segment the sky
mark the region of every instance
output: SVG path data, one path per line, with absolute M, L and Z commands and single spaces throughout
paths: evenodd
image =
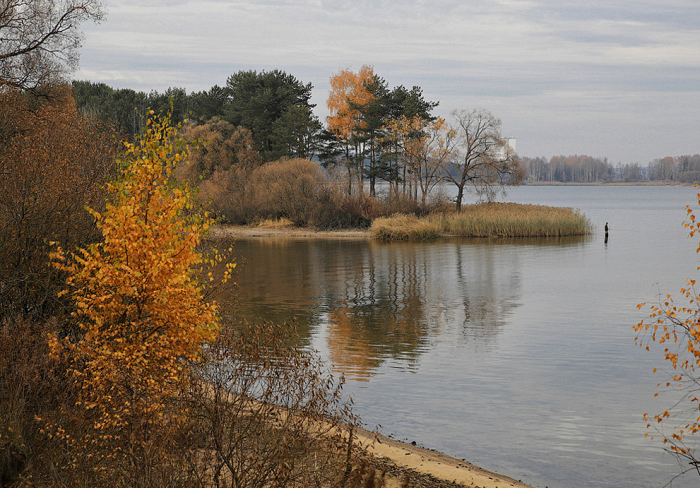
M 608 158 L 610 163 L 646 163 L 661 157 L 700 153 L 700 0 L 202 0 L 105 0 L 107 15 L 101 23 L 81 25 L 85 35 L 79 68 L 72 77 L 145 92 L 176 87 L 192 92 L 225 85 L 228 77 L 241 70 L 281 70 L 312 86 L 316 114 L 325 121 L 330 77 L 342 69 L 358 70 L 367 64 L 391 86 L 421 86 L 427 100 L 440 102 L 434 114 L 450 120 L 453 110 L 487 109 L 502 121 L 502 135 L 516 138 L 518 155 L 530 157 L 579 154 Z

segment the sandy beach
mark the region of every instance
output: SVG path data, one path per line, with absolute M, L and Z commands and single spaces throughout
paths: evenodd
M 414 472 L 425 474 L 437 479 L 467 487 L 490 488 L 532 488 L 531 486 L 505 476 L 485 470 L 462 460 L 457 459 L 432 450 L 422 448 L 418 446 L 397 441 L 388 438 L 365 430 L 358 430 L 357 435 L 358 439 L 365 448 L 380 459 L 385 459 L 399 467 Z M 393 474 L 388 480 L 387 488 L 400 486 L 400 475 Z M 441 486 L 438 482 L 431 486 Z

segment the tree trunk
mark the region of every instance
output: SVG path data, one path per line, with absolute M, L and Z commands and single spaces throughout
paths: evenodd
M 463 195 L 464 193 L 464 184 L 460 184 L 462 185 L 458 185 L 458 193 L 456 199 L 456 211 L 457 213 L 461 212 Z

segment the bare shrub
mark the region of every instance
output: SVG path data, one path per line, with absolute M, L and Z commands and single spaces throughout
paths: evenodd
M 208 177 L 216 171 L 224 171 L 234 167 L 244 170 L 248 173 L 262 164 L 262 158 L 254 148 L 254 143 L 251 131 L 242 127 L 236 127 L 229 123 L 215 117 L 205 123 L 200 125 L 189 122 L 182 128 L 181 136 L 185 141 L 199 143 L 188 158 L 190 174 L 181 167 L 182 174 L 194 181 L 201 175 Z
M 243 325 L 222 330 L 219 340 L 205 351 L 203 361 L 194 372 L 193 385 L 186 398 L 187 408 L 195 420 L 201 445 L 190 460 L 190 466 L 197 471 L 201 485 L 219 487 L 233 486 L 239 488 L 277 486 L 293 487 L 336 486 L 346 476 L 349 439 L 352 431 L 346 426 L 357 422 L 348 406 L 341 398 L 342 381 L 338 383 L 326 373 L 318 359 L 310 353 L 288 345 L 288 334 L 271 324 Z
M 212 211 L 223 223 L 236 224 L 246 224 L 251 222 L 256 218 L 257 210 L 254 205 L 253 198 L 254 185 L 250 180 L 250 176 L 244 169 L 233 167 L 226 170 L 216 170 L 211 177 L 202 181 L 200 185 L 199 201 Z
M 56 329 L 55 324 L 36 324 L 20 319 L 15 321 L 7 320 L 0 323 L 0 486 L 21 486 L 30 483 L 53 485 L 56 478 L 50 474 L 65 460 L 60 443 L 43 434 L 44 424 L 39 418 L 60 416 L 66 399 L 71 397 L 74 391 L 63 366 L 51 358 L 45 332 Z
M 317 227 L 326 229 L 339 228 L 368 228 L 371 224 L 372 220 L 384 214 L 384 206 L 382 202 L 365 194 L 355 194 L 351 195 L 333 190 L 328 190 L 321 195 L 321 203 L 315 221 Z

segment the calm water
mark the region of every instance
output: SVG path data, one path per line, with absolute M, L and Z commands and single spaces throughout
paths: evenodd
M 539 487 L 661 487 L 679 471 L 673 457 L 662 453 L 659 441 L 646 440 L 642 413 L 659 411 L 670 406 L 671 398 L 653 399 L 655 385 L 661 378 L 650 371 L 663 363 L 660 351 L 649 353 L 634 345 L 633 325 L 646 315 L 635 306 L 642 301 L 654 301 L 659 291 L 676 294 L 687 278 L 696 274 L 695 244 L 682 226 L 686 205 L 696 201 L 693 187 L 524 187 L 513 190 L 505 201 L 574 207 L 583 211 L 596 226 L 597 234 L 589 238 L 556 240 L 451 240 L 428 243 L 389 243 L 312 240 L 240 240 L 235 244 L 240 263 L 237 316 L 281 320 L 296 316 L 303 339 L 349 379 L 347 389 L 366 425 L 388 435 L 441 451 Z M 674 482 L 677 487 L 698 486 L 698 476 Z M 603 225 L 610 221 L 610 241 L 603 243 Z

